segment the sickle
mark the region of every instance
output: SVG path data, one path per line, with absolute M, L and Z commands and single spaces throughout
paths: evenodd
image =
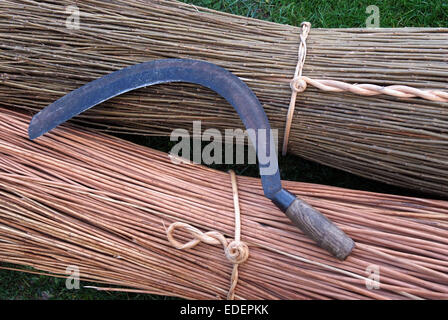
M 247 130 L 253 133 L 250 137 L 256 151 L 257 155 L 262 183 L 265 196 L 275 203 L 302 231 L 340 260 L 344 260 L 350 253 L 354 247 L 354 241 L 319 212 L 288 191 L 282 188 L 273 138 L 267 117 L 258 99 L 245 83 L 236 76 L 221 67 L 202 61 L 182 59 L 166 59 L 142 63 L 119 70 L 91 82 L 73 91 L 46 107 L 32 118 L 28 130 L 30 139 L 34 139 L 51 130 L 60 124 L 96 105 L 113 97 L 135 89 L 161 83 L 176 82 L 186 82 L 201 85 L 214 91 L 227 100 L 237 111 Z

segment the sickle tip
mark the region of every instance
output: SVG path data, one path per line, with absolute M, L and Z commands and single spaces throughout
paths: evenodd
M 39 124 L 38 126 L 39 121 L 35 118 L 37 117 L 35 115 L 30 122 L 29 126 L 28 127 L 28 136 L 30 140 L 33 140 L 37 138 L 43 134 L 42 130 L 39 129 Z

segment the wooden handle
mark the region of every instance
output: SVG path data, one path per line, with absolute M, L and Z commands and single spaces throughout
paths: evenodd
M 351 253 L 355 245 L 354 241 L 334 224 L 319 212 L 305 202 L 297 198 L 296 198 L 286 211 L 286 215 L 290 218 L 295 225 L 299 227 L 302 231 L 316 242 L 320 247 L 329 251 L 332 255 L 341 260 L 345 260 L 347 256 Z

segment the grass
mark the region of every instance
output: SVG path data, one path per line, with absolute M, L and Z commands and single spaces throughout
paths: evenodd
M 354 1 L 324 0 L 241 0 L 223 0 L 219 1 L 213 0 L 188 0 L 184 2 L 234 14 L 286 24 L 298 26 L 303 21 L 310 21 L 315 28 L 343 28 L 366 27 L 365 20 L 370 15 L 366 13 L 366 8 L 371 5 L 376 5 L 380 11 L 380 27 L 446 27 L 448 19 L 448 3 L 443 0 L 426 1 L 422 0 L 385 0 L 381 1 L 363 0 Z
M 420 0 L 349 1 L 319 0 L 294 1 L 290 0 L 189 0 L 184 2 L 234 14 L 298 26 L 303 21 L 310 21 L 314 27 L 329 28 L 365 27 L 368 14 L 365 9 L 372 4 L 377 5 L 380 11 L 380 27 L 448 27 L 448 4 L 443 0 L 426 1 Z M 88 300 L 97 299 L 165 299 L 165 297 L 137 294 L 97 292 L 91 289 L 69 290 L 65 288 L 65 279 L 54 278 L 5 270 L 0 270 L 0 299 L 84 299 Z M 280 159 L 281 177 L 288 180 L 302 181 L 378 192 L 399 194 L 413 196 L 420 196 L 416 193 L 365 179 L 293 156 L 289 155 Z M 141 144 L 164 151 L 170 151 L 168 138 L 144 138 L 135 137 L 129 139 Z M 258 176 L 258 168 L 254 165 L 239 165 L 233 167 L 237 173 L 252 176 Z M 219 165 L 214 167 L 221 170 L 227 170 L 230 166 Z M 12 265 L 0 263 L 0 266 L 13 267 Z M 81 285 L 93 285 L 82 281 Z

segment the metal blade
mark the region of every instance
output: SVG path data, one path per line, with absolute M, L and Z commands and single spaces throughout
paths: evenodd
M 237 111 L 246 128 L 254 132 L 251 139 L 254 144 L 259 162 L 261 179 L 265 195 L 270 199 L 274 199 L 276 194 L 282 191 L 281 182 L 278 167 L 277 153 L 274 149 L 274 140 L 268 120 L 264 111 L 256 96 L 244 82 L 236 76 L 224 69 L 208 62 L 183 59 L 165 59 L 137 64 L 109 74 L 91 82 L 71 92 L 48 106 L 34 116 L 30 123 L 28 130 L 30 139 L 34 139 L 51 130 L 60 124 L 88 109 L 100 103 L 123 93 L 143 87 L 161 83 L 176 82 L 187 82 L 201 85 L 215 91 L 228 101 Z M 265 143 L 256 143 L 255 141 L 265 141 Z M 267 158 L 270 162 L 266 163 Z

